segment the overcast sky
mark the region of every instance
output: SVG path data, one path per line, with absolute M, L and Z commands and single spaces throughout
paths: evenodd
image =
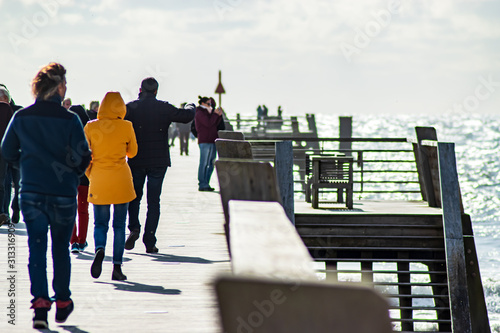
M 62 0 L 0 0 L 0 82 L 7 85 L 17 103 L 25 106 L 31 104 L 30 82 L 40 67 L 52 61 L 60 62 L 67 68 L 68 96 L 76 104 L 89 105 L 90 100 L 101 100 L 107 91 L 120 91 L 126 102 L 136 98 L 141 79 L 152 75 L 160 81 L 159 97 L 176 105 L 184 101 L 197 102 L 197 95 L 214 96 L 220 69 L 226 94 L 222 96 L 222 105 L 228 113 L 254 113 L 259 104 L 266 104 L 273 115 L 280 104 L 285 114 L 324 113 L 343 115 L 376 114 L 435 114 L 450 111 L 500 114 L 500 1 L 472 0 L 465 1 L 439 0 L 355 0 L 170 0 L 156 1 L 108 0 L 90 1 Z

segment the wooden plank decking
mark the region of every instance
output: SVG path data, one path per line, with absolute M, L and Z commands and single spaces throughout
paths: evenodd
M 220 332 L 217 305 L 212 283 L 216 275 L 231 272 L 223 225 L 224 220 L 219 193 L 197 192 L 198 147 L 192 142 L 189 156 L 179 156 L 177 145 L 171 149 L 173 167 L 168 169 L 163 188 L 160 224 L 157 233 L 159 254 L 147 254 L 140 238 L 134 249 L 125 252 L 123 270 L 129 279 L 122 281 L 111 281 L 112 231 L 110 227 L 103 271 L 100 279 L 93 279 L 90 275 L 90 268 L 93 258 L 93 226 L 92 211 L 88 237 L 89 246 L 84 253 L 72 256 L 72 273 L 71 288 L 76 309 L 64 324 L 55 323 L 55 304 L 49 314 L 49 332 L 76 332 L 80 333 L 113 332 Z M 0 313 L 0 332 L 32 332 L 32 311 L 29 307 L 31 298 L 29 278 L 27 268 L 28 257 L 27 238 L 24 223 L 19 223 L 16 228 L 15 250 L 16 254 L 15 273 L 8 273 L 7 260 L 8 229 L 6 225 L 0 228 Z M 11 300 L 15 300 L 15 326 L 10 325 L 7 306 Z M 15 275 L 15 296 L 9 296 L 9 285 L 7 278 L 11 275 Z M 141 211 L 143 224 L 147 205 L 143 200 Z M 216 174 L 212 178 L 212 186 L 218 188 Z M 52 265 L 49 248 L 48 266 L 50 273 Z

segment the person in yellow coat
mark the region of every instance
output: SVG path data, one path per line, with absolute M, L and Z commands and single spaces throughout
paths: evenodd
M 88 202 L 92 203 L 94 207 L 94 232 L 95 256 L 91 268 L 91 276 L 98 279 L 102 270 L 102 263 L 105 256 L 106 238 L 109 225 L 111 204 L 113 207 L 113 229 L 114 233 L 113 252 L 113 269 L 112 280 L 126 280 L 126 276 L 122 273 L 121 266 L 123 258 L 125 239 L 125 225 L 129 202 L 133 200 L 136 196 L 133 185 L 132 175 L 125 157 L 133 158 L 137 153 L 138 148 L 134 130 L 131 122 L 124 120 L 126 113 L 126 106 L 119 92 L 108 92 L 104 98 L 98 110 L 97 119 L 87 123 L 84 129 L 92 154 L 92 159 L 86 174 L 90 181 L 88 198 Z

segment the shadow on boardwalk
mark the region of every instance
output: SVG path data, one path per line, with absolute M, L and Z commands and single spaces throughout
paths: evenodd
M 96 283 L 102 284 L 113 285 L 116 290 L 134 292 L 143 292 L 159 294 L 166 295 L 177 295 L 181 294 L 181 290 L 177 289 L 166 289 L 162 286 L 150 285 L 138 283 L 137 282 L 125 281 L 113 283 L 96 281 Z

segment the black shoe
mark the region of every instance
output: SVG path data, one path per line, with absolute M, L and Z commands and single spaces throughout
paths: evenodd
M 114 266 L 112 274 L 112 280 L 117 280 L 122 281 L 120 280 L 125 280 L 127 279 L 126 275 L 123 274 L 121 270 L 121 265 L 119 264 L 114 264 Z
M 49 309 L 47 308 L 35 308 L 34 310 L 33 323 L 33 328 L 40 329 L 46 329 L 48 328 L 48 324 L 47 315 Z
M 88 247 L 88 243 L 86 240 L 85 243 L 78 243 L 78 247 L 80 252 L 82 252 Z
M 211 187 L 206 187 L 208 188 L 199 188 L 199 191 L 214 191 L 215 189 Z
M 91 266 L 91 275 L 93 278 L 97 278 L 101 275 L 102 269 L 102 264 L 105 254 L 104 249 L 100 248 L 96 252 L 94 260 Z
M 159 251 L 159 249 L 155 246 L 154 246 L 150 248 L 146 248 L 146 253 L 158 253 Z
M 35 309 L 34 310 L 33 323 L 33 328 L 44 329 L 48 328 L 48 325 L 47 314 L 51 307 L 52 302 L 46 299 L 41 298 L 37 298 L 32 304 L 31 308 Z
M 77 243 L 73 243 L 71 247 L 71 253 L 79 253 L 80 251 L 79 244 Z
M 8 224 L 9 220 L 9 216 L 7 214 L 3 213 L 1 214 L 0 215 L 0 226 L 2 226 L 4 224 Z
M 141 231 L 136 230 L 132 230 L 134 231 L 131 231 L 125 243 L 125 244 L 124 248 L 127 250 L 131 250 L 133 249 L 135 245 L 135 241 L 139 238 L 140 232 Z
M 70 301 L 56 301 L 56 306 L 57 304 L 56 310 L 55 321 L 58 323 L 64 323 L 72 312 L 74 308 L 74 304 L 72 300 L 68 300 Z

